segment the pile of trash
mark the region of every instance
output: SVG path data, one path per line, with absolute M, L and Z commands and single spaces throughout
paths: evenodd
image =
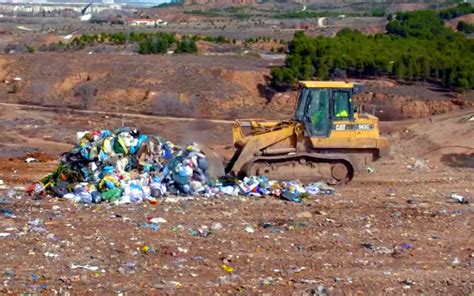
M 210 194 L 210 181 L 207 174 L 208 164 L 205 156 L 195 144 L 182 148 L 160 137 L 142 134 L 136 129 L 125 127 L 112 131 L 108 130 L 77 132 L 77 145 L 68 152 L 62 155 L 58 169 L 35 185 L 30 191 L 37 193 L 44 192 L 83 203 L 97 203 L 104 201 L 140 202 L 149 197 L 160 197 L 168 193 L 188 195 L 203 194 Z
M 273 196 L 296 202 L 307 196 L 319 194 L 332 194 L 335 190 L 323 183 L 313 183 L 305 186 L 298 181 L 281 182 L 270 180 L 263 176 L 253 176 L 242 179 L 224 177 L 218 180 L 211 180 L 208 173 L 209 165 L 205 155 L 195 143 L 184 148 L 176 145 L 160 137 L 142 134 L 136 129 L 125 127 L 112 131 L 108 130 L 77 132 L 77 146 L 62 155 L 58 169 L 26 190 L 32 194 L 50 194 L 86 204 L 104 202 L 139 202 L 168 195 L 198 195 L 210 197 L 218 195 Z

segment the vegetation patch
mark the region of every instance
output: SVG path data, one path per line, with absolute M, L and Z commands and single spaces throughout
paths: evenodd
M 473 34 L 474 32 L 474 24 L 471 24 L 463 21 L 459 21 L 458 25 L 457 26 L 457 30 L 467 34 Z
M 400 13 L 395 16 L 391 16 L 387 28 L 387 33 L 368 36 L 354 30 L 343 29 L 334 38 L 324 37 L 309 37 L 298 31 L 289 45 L 289 52 L 284 66 L 272 69 L 272 84 L 277 87 L 289 87 L 294 85 L 298 80 L 335 78 L 342 75 L 356 78 L 373 77 L 383 76 L 412 81 L 428 81 L 438 83 L 447 88 L 474 89 L 474 40 L 467 38 L 464 34 L 456 33 L 450 29 L 445 27 L 440 13 L 433 10 L 422 10 L 412 12 Z M 463 11 L 467 5 L 462 3 Z

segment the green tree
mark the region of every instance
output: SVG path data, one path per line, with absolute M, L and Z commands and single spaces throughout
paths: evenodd
M 177 45 L 176 53 L 196 53 L 197 51 L 197 46 L 195 41 L 191 39 L 187 38 L 185 39 L 183 39 L 178 42 Z
M 464 21 L 459 21 L 457 26 L 457 30 L 467 34 L 471 34 L 474 33 L 474 24 L 470 24 Z
M 276 67 L 271 70 L 272 79 L 271 82 L 274 87 L 283 88 L 289 87 L 290 86 L 297 82 L 295 75 L 292 71 L 291 69 L 279 67 Z
M 150 42 L 147 40 L 140 42 L 139 47 L 139 53 L 142 54 L 149 54 L 151 53 Z
M 170 45 L 167 38 L 161 37 L 163 36 L 158 36 L 154 35 L 154 36 L 149 37 L 141 42 L 139 44 L 139 53 L 142 54 L 161 54 L 166 53 Z
M 304 80 L 310 80 L 313 76 L 315 72 L 315 70 L 314 66 L 313 66 L 310 58 L 308 57 L 306 57 L 301 67 L 300 74 L 301 72 L 299 79 Z
M 166 53 L 168 49 L 169 45 L 167 39 L 159 37 L 153 36 L 150 40 L 150 51 L 155 54 L 158 53 Z
M 405 78 L 406 74 L 406 68 L 404 63 L 402 62 L 404 61 L 400 61 L 400 62 L 396 64 L 395 69 L 395 75 L 397 79 L 401 79 Z
M 472 13 L 474 13 L 474 9 L 471 5 L 470 3 L 460 3 L 455 7 L 443 10 L 441 10 L 438 14 L 438 16 L 442 19 L 448 20 L 460 16 Z
M 350 77 L 377 76 L 386 75 L 403 79 L 436 81 L 447 87 L 465 88 L 468 84 L 472 89 L 474 82 L 474 40 L 452 30 L 444 26 L 443 22 L 435 11 L 427 11 L 403 12 L 393 18 L 387 27 L 388 33 L 369 36 L 364 35 L 357 31 L 348 29 L 341 30 L 334 38 L 322 37 L 308 37 L 302 31 L 295 33 L 292 41 L 288 45 L 288 52 L 284 67 L 292 71 L 296 79 L 307 79 L 312 73 L 321 79 L 325 79 L 334 73 L 339 73 L 343 71 Z M 283 74 L 283 70 L 274 74 L 281 76 L 273 81 L 280 81 Z
M 317 68 L 317 75 L 320 79 L 324 80 L 328 78 L 329 76 L 329 71 L 327 66 L 324 64 Z
M 468 90 L 470 87 L 470 85 L 468 79 L 464 78 L 460 78 L 457 83 L 457 84 L 460 88 L 464 90 Z

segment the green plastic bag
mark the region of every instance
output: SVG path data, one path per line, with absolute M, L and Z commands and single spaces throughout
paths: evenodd
M 101 194 L 102 201 L 103 200 L 110 202 L 113 202 L 121 199 L 122 194 L 122 190 L 118 188 L 114 188 L 103 192 Z

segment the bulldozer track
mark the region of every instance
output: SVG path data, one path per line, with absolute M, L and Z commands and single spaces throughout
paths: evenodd
M 284 179 L 285 173 L 292 171 L 291 176 L 286 176 L 290 178 L 296 178 L 304 180 L 308 177 L 314 178 L 315 176 L 320 175 L 320 179 L 332 184 L 343 184 L 352 180 L 355 170 L 351 159 L 344 155 L 336 153 L 323 154 L 317 153 L 300 153 L 291 155 L 263 156 L 257 157 L 248 162 L 244 167 L 245 175 L 271 174 L 271 171 L 277 171 L 281 170 L 286 171 L 283 174 L 277 173 L 280 177 L 274 176 L 278 179 Z M 268 171 L 263 168 L 267 164 Z M 257 170 L 263 169 L 262 174 Z M 312 171 L 308 176 L 308 170 Z M 298 177 L 298 173 L 304 174 Z M 260 164 L 262 168 L 258 168 Z M 288 166 L 288 169 L 283 168 Z

